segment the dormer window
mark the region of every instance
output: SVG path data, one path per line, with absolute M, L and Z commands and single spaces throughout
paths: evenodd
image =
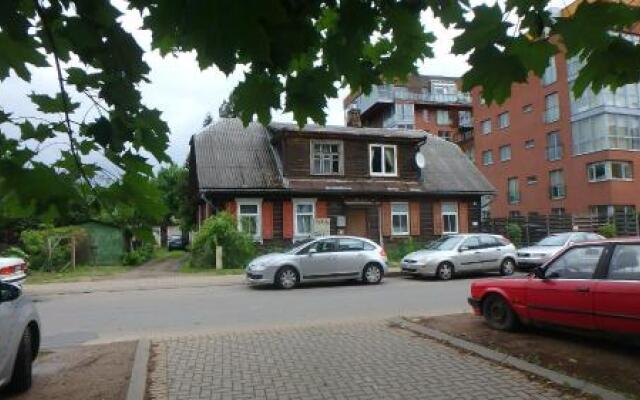
M 393 145 L 371 144 L 369 147 L 370 155 L 370 176 L 397 176 L 397 147 Z
M 342 142 L 338 141 L 311 141 L 311 171 L 312 175 L 343 175 L 343 147 Z

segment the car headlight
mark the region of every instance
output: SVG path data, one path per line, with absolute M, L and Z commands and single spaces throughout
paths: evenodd
M 252 271 L 263 271 L 265 268 L 266 270 L 266 265 L 261 264 L 257 264 L 255 265 L 250 265 L 249 268 Z

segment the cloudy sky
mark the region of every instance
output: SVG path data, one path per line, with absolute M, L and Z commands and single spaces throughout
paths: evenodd
M 196 63 L 194 54 L 184 53 L 177 56 L 161 57 L 158 52 L 150 50 L 151 36 L 150 32 L 141 30 L 142 18 L 137 12 L 127 10 L 121 20 L 124 27 L 133 34 L 140 45 L 146 52 L 144 57 L 151 69 L 150 82 L 141 87 L 144 102 L 147 106 L 159 109 L 171 130 L 171 141 L 169 153 L 173 160 L 178 163 L 184 162 L 188 151 L 188 143 L 190 136 L 197 132 L 206 113 L 210 112 L 216 120 L 218 107 L 243 77 L 242 71 L 238 70 L 230 76 L 226 76 L 214 67 L 201 71 Z M 28 84 L 15 77 L 11 77 L 0 84 L 0 105 L 17 116 L 32 116 L 37 114 L 26 95 L 33 91 L 37 93 L 56 93 L 56 83 L 54 69 L 39 69 L 33 73 L 32 83 Z M 468 67 L 464 57 L 458 57 L 448 53 L 456 32 L 445 30 L 443 26 L 429 15 L 425 13 L 423 23 L 427 29 L 433 31 L 438 39 L 434 47 L 435 57 L 419 64 L 419 73 L 458 76 L 464 73 Z M 341 100 L 347 93 L 348 89 L 341 89 L 339 98 L 330 100 L 327 111 L 327 124 L 343 124 L 344 119 Z M 277 113 L 272 116 L 275 121 L 292 121 L 292 115 Z M 126 4 L 123 0 L 113 0 L 117 7 L 125 12 Z

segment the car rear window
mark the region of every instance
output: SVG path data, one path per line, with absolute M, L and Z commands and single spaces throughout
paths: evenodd
M 614 251 L 610 264 L 608 275 L 608 279 L 615 280 L 631 280 L 640 281 L 640 245 L 617 245 Z
M 356 239 L 347 238 L 343 239 L 339 239 L 339 251 L 357 251 L 364 250 L 365 246 L 364 247 L 365 243 L 363 241 Z

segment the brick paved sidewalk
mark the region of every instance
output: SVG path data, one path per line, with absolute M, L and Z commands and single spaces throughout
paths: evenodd
M 387 327 L 384 322 L 370 322 L 268 330 L 237 334 L 220 334 L 198 337 L 183 337 L 154 342 L 150 377 L 149 398 L 155 400 L 230 399 L 499 399 L 546 399 L 571 397 L 536 381 L 531 381 L 522 373 L 458 351 L 427 339 L 415 337 L 403 331 Z

